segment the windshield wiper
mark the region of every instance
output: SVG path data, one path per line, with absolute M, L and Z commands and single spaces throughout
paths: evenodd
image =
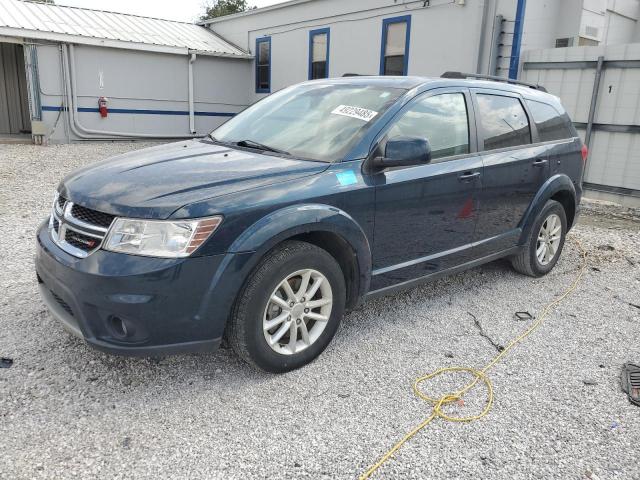
M 242 140 L 234 143 L 236 145 L 242 147 L 256 149 L 264 151 L 282 154 L 286 155 L 290 155 L 289 152 L 264 145 L 260 143 L 250 140 Z

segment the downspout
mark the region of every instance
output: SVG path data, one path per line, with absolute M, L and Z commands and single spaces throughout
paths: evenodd
M 191 53 L 189 60 L 188 70 L 189 92 L 189 130 L 191 134 L 196 134 L 195 125 L 195 117 L 194 94 L 194 86 L 193 65 L 196 59 L 196 53 Z
M 518 0 L 514 28 L 513 39 L 510 62 L 509 73 L 509 79 L 517 80 L 519 69 L 520 53 L 524 23 L 524 19 L 526 6 L 526 0 Z
M 477 53 L 477 57 L 476 74 L 482 74 L 482 62 L 483 50 L 485 45 L 486 31 L 487 26 L 488 4 L 487 6 L 488 0 L 483 0 L 482 5 L 482 10 L 480 31 L 478 49 Z
M 23 46 L 23 54 L 25 66 L 27 86 L 27 96 L 32 128 L 32 137 L 36 145 L 41 145 L 45 142 L 43 134 L 33 134 L 33 121 L 39 122 L 42 120 L 39 78 L 39 74 L 37 64 L 37 50 L 35 44 L 25 43 Z
M 67 66 L 67 71 L 70 79 L 69 102 L 70 122 L 73 133 L 79 137 L 85 139 L 113 139 L 113 137 L 136 138 L 170 139 L 193 138 L 193 134 L 179 135 L 165 135 L 123 132 L 94 130 L 86 128 L 81 125 L 76 117 L 78 103 L 77 97 L 74 46 L 69 43 L 68 50 L 65 48 L 65 55 Z M 67 83 L 69 86 L 69 79 Z
M 75 123 L 75 114 L 74 116 L 75 108 L 73 102 L 73 96 L 71 92 L 71 85 L 69 71 L 69 55 L 67 45 L 64 44 L 60 46 L 62 50 L 64 86 L 66 97 L 66 108 L 69 127 L 72 133 L 76 136 L 82 139 L 105 139 L 103 138 L 84 134 L 77 130 Z

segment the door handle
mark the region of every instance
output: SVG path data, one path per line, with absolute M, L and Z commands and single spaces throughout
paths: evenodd
M 545 166 L 548 162 L 548 160 L 546 159 L 538 159 L 533 162 L 533 166 L 536 167 L 541 167 Z
M 459 181 L 466 182 L 470 182 L 480 177 L 480 172 L 465 172 L 458 177 Z

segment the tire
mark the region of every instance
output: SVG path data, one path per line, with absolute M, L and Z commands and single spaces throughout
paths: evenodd
M 286 241 L 267 254 L 249 276 L 236 302 L 226 333 L 229 344 L 242 359 L 263 370 L 275 373 L 282 373 L 299 368 L 311 362 L 325 350 L 335 334 L 344 314 L 346 297 L 345 279 L 339 264 L 328 252 L 311 244 L 298 241 Z M 302 291 L 304 279 L 308 275 L 306 291 L 312 298 L 304 298 Z M 266 330 L 267 322 L 272 322 L 275 326 Z M 290 295 L 286 294 L 288 284 Z M 291 307 L 292 300 L 296 306 Z
M 549 200 L 537 217 L 532 227 L 528 239 L 521 253 L 511 258 L 511 262 L 515 270 L 523 274 L 533 277 L 540 277 L 545 275 L 553 269 L 561 255 L 564 244 L 567 231 L 567 224 L 566 213 L 562 205 L 558 202 L 553 200 Z M 550 242 L 545 239 L 555 239 L 555 235 L 547 236 L 542 230 L 543 225 L 544 226 L 555 232 L 560 226 L 558 241 L 554 248 L 550 249 Z M 537 254 L 540 247 L 544 253 L 554 251 L 552 258 L 547 258 L 545 253 L 541 260 Z M 551 227 L 551 222 L 555 215 L 555 225 Z M 543 244 L 547 244 L 547 250 L 544 250 Z M 551 246 L 555 243 L 551 241 Z M 539 244 L 539 236 L 541 240 Z

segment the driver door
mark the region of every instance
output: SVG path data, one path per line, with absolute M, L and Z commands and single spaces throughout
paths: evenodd
M 476 225 L 483 169 L 482 160 L 476 150 L 476 132 L 470 95 L 467 89 L 440 89 L 421 95 L 412 101 L 395 117 L 378 145 L 383 153 L 387 139 L 399 136 L 422 137 L 430 142 L 433 160 L 428 164 L 390 169 L 375 174 L 376 202 L 374 235 L 372 291 L 378 290 L 451 268 L 471 260 L 474 232 Z

